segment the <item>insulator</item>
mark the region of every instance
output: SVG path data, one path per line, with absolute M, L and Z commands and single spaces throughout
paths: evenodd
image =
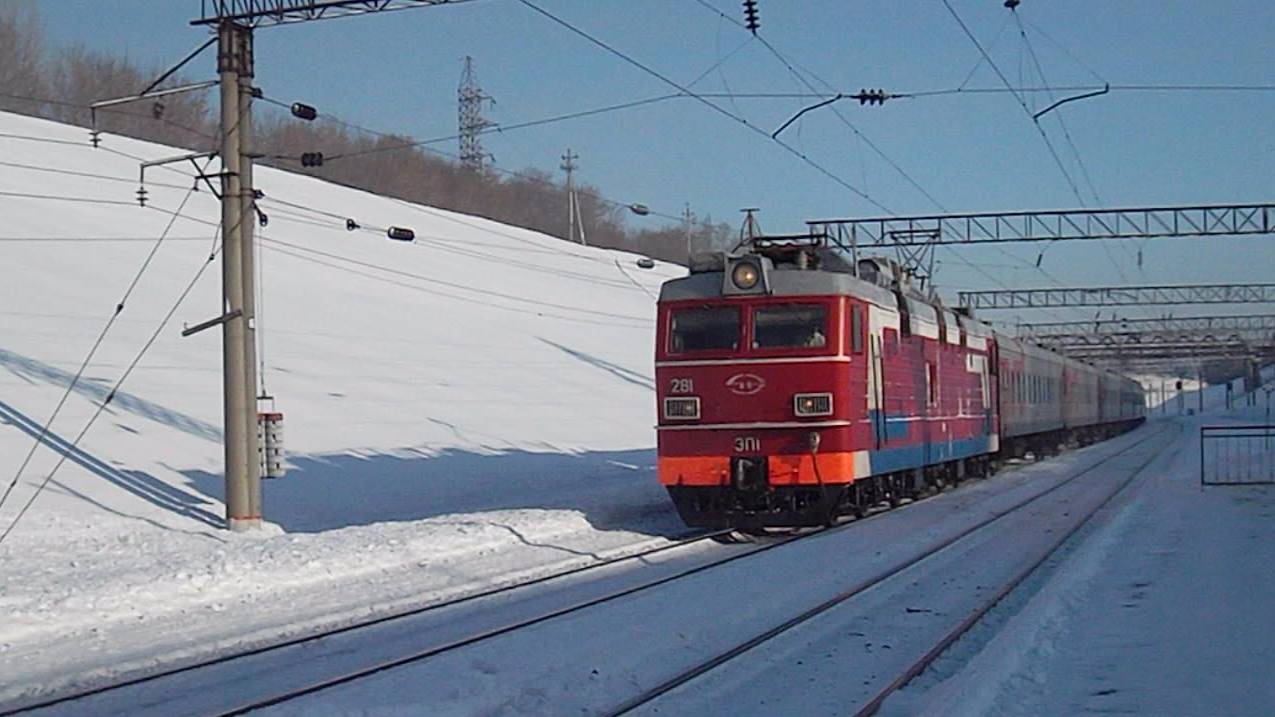
M 744 0 L 743 4 L 745 16 L 745 24 L 748 29 L 755 34 L 760 26 L 756 0 Z
M 409 242 L 414 240 L 415 236 L 414 231 L 410 228 L 391 226 L 387 231 L 388 238 L 398 241 L 405 241 Z
M 352 232 L 359 229 L 360 225 L 352 218 L 347 218 L 345 224 L 346 230 Z
M 259 226 L 263 228 L 269 225 L 269 219 L 267 214 L 258 210 L 257 210 Z
M 138 189 L 136 193 L 139 204 L 139 206 L 145 206 L 147 201 L 147 197 L 148 193 L 144 186 Z
M 312 106 L 299 102 L 292 104 L 290 109 L 293 116 L 306 121 L 312 121 L 317 118 L 317 110 Z

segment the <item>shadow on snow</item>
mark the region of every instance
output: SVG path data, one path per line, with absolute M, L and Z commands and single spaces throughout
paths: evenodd
M 44 433 L 41 439 L 42 445 L 95 475 L 154 505 L 182 516 L 188 517 L 212 527 L 220 527 L 223 523 L 222 517 L 202 507 L 211 503 L 205 498 L 158 479 L 142 471 L 119 469 L 76 446 L 51 430 Z M 7 403 L 0 401 L 0 425 L 11 425 L 34 439 L 41 436 L 43 426 Z M 74 491 L 62 484 L 57 483 L 63 490 L 89 500 L 87 496 Z
M 106 411 L 122 410 L 177 429 L 194 436 L 216 442 L 222 442 L 222 433 L 220 429 L 201 420 L 165 407 L 124 391 L 117 391 Z M 74 374 L 37 360 L 0 348 L 0 366 L 8 369 L 21 378 L 32 383 L 36 380 L 63 387 L 71 384 Z M 83 375 L 72 390 L 100 404 L 110 393 L 110 386 Z
M 677 535 L 686 532 L 662 487 L 656 482 L 654 449 L 578 453 L 510 451 L 483 453 L 449 449 L 434 453 L 419 451 L 291 457 L 285 478 L 263 481 L 263 501 L 267 518 L 290 532 L 318 532 L 352 526 L 517 509 L 576 510 L 598 530 L 623 530 L 656 535 Z M 183 471 L 197 489 L 219 500 L 225 495 L 222 474 L 198 470 Z M 492 523 L 516 533 L 512 527 Z

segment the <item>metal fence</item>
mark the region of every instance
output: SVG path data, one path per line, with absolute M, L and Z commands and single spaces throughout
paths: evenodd
M 1250 485 L 1275 484 L 1275 425 L 1203 426 L 1200 430 L 1200 479 L 1202 485 Z

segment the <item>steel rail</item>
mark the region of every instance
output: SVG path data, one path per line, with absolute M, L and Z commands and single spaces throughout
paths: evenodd
M 488 630 L 408 655 L 384 661 L 303 687 L 285 692 L 267 699 L 243 704 L 218 713 L 218 717 L 228 717 L 283 703 L 297 698 L 361 679 L 380 672 L 414 663 L 480 642 L 667 584 L 797 541 L 839 531 L 896 510 L 892 508 L 872 513 L 860 518 L 809 531 L 786 534 L 772 542 L 764 543 L 754 549 L 732 555 L 617 591 L 569 605 L 526 619 Z M 735 530 L 721 530 L 686 540 L 700 540 L 732 534 Z
M 619 555 L 530 579 L 465 595 L 445 601 L 422 605 L 346 625 L 215 657 L 73 693 L 45 698 L 38 702 L 0 709 L 0 717 L 12 717 L 23 713 L 62 705 L 119 690 L 157 681 L 178 675 L 229 663 L 242 659 L 318 641 L 335 636 L 503 594 L 626 562 L 636 560 L 708 540 L 726 537 L 734 530 L 716 530 L 695 533 L 666 544 L 633 553 Z
M 1047 496 L 1107 463 L 1161 435 L 1162 430 L 1151 434 L 1077 471 L 1051 487 L 1012 506 L 997 512 L 939 543 L 931 548 L 892 567 L 887 568 L 798 615 L 696 665 L 624 702 L 617 707 L 604 713 L 611 717 L 627 714 L 692 681 L 704 674 L 846 602 L 852 598 L 901 573 L 987 526 Z
M 1162 453 L 1157 451 L 1140 464 L 1131 473 L 1116 489 L 1071 529 L 1058 538 L 1040 558 L 1018 573 L 977 609 L 963 620 L 920 658 L 914 662 L 871 700 L 854 713 L 854 717 L 869 717 L 875 714 L 889 697 L 927 669 L 954 643 L 980 622 L 986 614 L 1001 602 L 1052 557 L 1074 536 L 1093 520 L 1095 516 L 1127 489 Z M 1179 441 L 1172 455 L 1174 459 L 1179 455 L 1185 444 Z M 1179 436 L 1183 430 L 1179 424 Z

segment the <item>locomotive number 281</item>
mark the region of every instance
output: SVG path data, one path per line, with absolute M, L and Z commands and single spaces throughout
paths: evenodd
M 673 378 L 670 382 L 669 392 L 673 394 L 690 394 L 694 392 L 693 381 L 691 378 Z

